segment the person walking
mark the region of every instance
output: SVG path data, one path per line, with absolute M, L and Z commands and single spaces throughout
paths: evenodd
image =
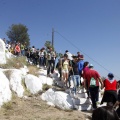
M 55 65 L 56 55 L 54 51 L 53 52 L 53 48 L 49 48 L 47 55 L 47 62 L 48 60 L 47 67 L 47 76 L 50 76 L 50 71 L 53 75 Z
M 78 67 L 80 78 L 80 85 L 82 85 L 81 79 L 83 72 L 82 74 L 83 70 L 84 60 L 84 56 L 82 55 L 81 54 L 79 58 L 78 56 L 79 63 L 78 61 Z
M 108 76 L 109 77 L 105 79 L 103 83 L 104 83 L 104 87 L 105 89 L 103 97 L 101 103 L 102 104 L 105 102 L 107 102 L 107 106 L 108 104 L 112 104 L 110 105 L 113 106 L 117 100 L 117 82 L 114 78 L 114 77 L 113 73 L 109 73 Z
M 73 86 L 74 84 L 73 89 L 74 93 L 74 97 L 76 97 L 77 94 L 75 93 L 77 93 L 80 86 L 80 79 L 78 67 L 78 57 L 77 56 L 73 56 L 73 58 L 72 63 L 70 67 L 71 71 L 71 77 L 72 79 L 70 80 L 73 80 Z
M 88 86 L 91 98 L 93 110 L 97 108 L 97 106 L 96 102 L 98 101 L 99 93 L 99 81 L 101 85 L 101 88 L 103 88 L 103 83 L 101 78 L 99 74 L 96 70 L 93 69 L 93 65 L 91 63 L 89 66 L 89 70 L 87 70 L 84 76 L 85 81 L 83 82 L 85 82 L 84 85 L 87 90 L 87 84 Z

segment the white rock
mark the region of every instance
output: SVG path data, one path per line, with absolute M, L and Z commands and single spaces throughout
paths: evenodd
M 9 81 L 5 75 L 4 76 L 3 72 L 0 71 L 0 106 L 3 105 L 4 102 L 7 102 L 11 100 L 12 95 L 9 85 Z
M 22 85 L 22 74 L 20 70 L 14 69 L 15 70 L 11 70 L 10 81 L 10 86 L 13 91 L 17 93 L 18 97 L 23 97 L 24 91 L 24 89 Z
M 66 93 L 59 91 L 57 92 L 55 92 L 55 105 L 60 108 L 64 110 L 67 110 L 75 108 L 74 107 L 73 101 L 71 97 L 71 96 Z
M 37 92 L 42 91 L 42 83 L 39 78 L 33 75 L 29 74 L 27 75 L 26 75 L 25 79 L 25 83 L 28 90 L 31 90 L 29 91 L 33 94 L 36 94 Z
M 5 52 L 6 50 L 5 55 L 7 59 L 9 59 L 17 56 L 14 55 L 6 49 Z
M 25 68 L 20 68 L 21 72 L 23 76 L 27 75 L 28 70 Z
M 0 64 L 5 64 L 6 62 L 5 49 L 5 44 L 1 38 L 0 41 Z
M 87 93 L 83 92 L 85 93 L 78 93 L 78 97 L 83 98 L 87 98 L 88 97 Z
M 55 107 L 55 105 L 53 103 L 49 102 L 46 103 L 49 105 Z
M 47 70 L 40 69 L 39 72 L 40 75 L 44 75 L 47 76 Z
M 88 104 L 85 104 L 78 106 L 78 110 L 83 111 L 88 111 L 92 109 L 92 105 Z
M 72 98 L 70 97 L 71 96 L 66 93 L 60 91 L 56 92 L 55 92 L 51 89 L 49 89 L 49 90 L 42 94 L 41 98 L 46 101 L 49 102 L 53 103 L 54 105 L 62 109 L 67 110 L 75 108 L 74 107 Z
M 53 85 L 53 79 L 45 76 L 44 75 L 40 75 L 39 78 L 42 84 Z
M 42 100 L 53 103 L 54 105 L 55 103 L 55 92 L 51 89 L 48 90 L 44 93 L 41 95 Z
M 47 85 L 51 85 L 52 87 L 53 83 L 53 79 L 48 77 L 47 78 Z
M 39 75 L 39 78 L 42 84 L 47 84 L 47 77 L 43 75 Z
M 77 105 L 84 104 L 91 104 L 91 100 L 90 99 L 82 98 L 78 98 L 80 99 L 76 99 L 72 100 L 75 102 L 73 103 Z

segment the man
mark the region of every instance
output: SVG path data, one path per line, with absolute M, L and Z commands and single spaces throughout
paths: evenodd
M 71 70 L 70 74 L 72 78 L 74 84 L 73 88 L 74 92 L 75 97 L 76 96 L 77 88 L 79 88 L 80 82 L 80 78 L 78 68 L 78 57 L 77 56 L 73 56 L 73 60 L 71 66 L 70 65 L 71 69 Z
M 79 60 L 78 64 L 78 68 L 80 77 L 80 85 L 82 85 L 81 79 L 82 75 L 83 68 L 84 62 L 84 56 L 82 55 L 77 59 Z
M 47 54 L 48 65 L 47 66 L 47 76 L 51 75 L 50 74 L 50 70 L 53 75 L 55 64 L 56 55 L 52 48 L 50 48 Z
M 88 87 L 86 86 L 88 83 L 88 86 L 91 97 L 92 104 L 93 110 L 97 108 L 96 102 L 98 101 L 99 93 L 99 81 L 101 84 L 101 88 L 103 88 L 103 83 L 101 78 L 98 72 L 94 70 L 93 71 L 93 66 L 91 63 L 89 66 L 89 70 L 85 72 L 87 73 L 84 74 L 84 79 L 85 79 L 84 83 L 85 81 L 84 85 L 86 89 Z

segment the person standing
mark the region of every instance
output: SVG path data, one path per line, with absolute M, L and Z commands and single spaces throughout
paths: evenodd
M 78 67 L 78 57 L 77 56 L 73 56 L 73 58 L 71 66 L 71 77 L 73 81 L 74 85 L 73 88 L 74 94 L 76 97 L 76 91 L 77 93 L 79 86 L 80 88 L 80 79 Z
M 104 83 L 105 90 L 104 93 L 101 103 L 102 104 L 104 103 L 102 102 L 107 102 L 107 105 L 111 104 L 113 106 L 117 100 L 117 82 L 114 78 L 114 77 L 113 73 L 109 73 L 108 76 L 109 77 L 105 79 L 103 83 Z
M 83 69 L 83 80 L 84 78 L 84 76 L 87 70 L 88 72 L 89 68 L 89 62 L 85 61 L 87 62 L 84 62 Z M 89 99 L 90 95 L 89 97 L 89 91 L 88 84 L 86 84 L 86 89 L 88 97 Z M 84 80 L 83 82 L 84 85 Z
M 15 55 L 19 56 L 21 51 L 20 48 L 20 44 L 18 42 L 15 47 Z
M 48 62 L 47 67 L 47 76 L 51 75 L 50 74 L 50 71 L 53 75 L 55 64 L 56 55 L 55 52 L 54 53 L 53 48 L 49 48 L 49 50 L 47 54 L 47 58 Z
M 97 106 L 96 102 L 98 101 L 99 93 L 99 81 L 101 85 L 101 88 L 103 88 L 103 83 L 101 78 L 99 74 L 96 70 L 93 70 L 93 66 L 91 63 L 89 66 L 89 70 L 86 71 L 84 77 L 84 81 L 85 79 L 84 83 L 85 81 L 84 85 L 87 90 L 87 84 L 88 86 L 91 97 L 92 104 L 93 110 L 97 108 Z
M 82 85 L 81 79 L 83 70 L 84 60 L 84 56 L 82 55 L 77 59 L 79 60 L 78 64 L 78 68 L 80 77 L 80 85 Z
M 62 61 L 62 73 L 64 85 L 67 87 L 68 78 L 69 74 L 69 64 L 68 55 L 66 54 L 64 54 L 64 57 Z
M 42 67 L 44 66 L 44 49 L 42 48 L 39 53 L 39 66 Z

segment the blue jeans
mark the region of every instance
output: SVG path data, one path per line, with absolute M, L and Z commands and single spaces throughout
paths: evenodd
M 44 57 L 40 57 L 39 61 L 39 65 L 42 66 L 44 66 Z
M 76 95 L 76 88 L 79 87 L 80 83 L 80 76 L 78 75 L 73 75 L 72 77 L 71 75 L 74 85 L 73 89 Z

